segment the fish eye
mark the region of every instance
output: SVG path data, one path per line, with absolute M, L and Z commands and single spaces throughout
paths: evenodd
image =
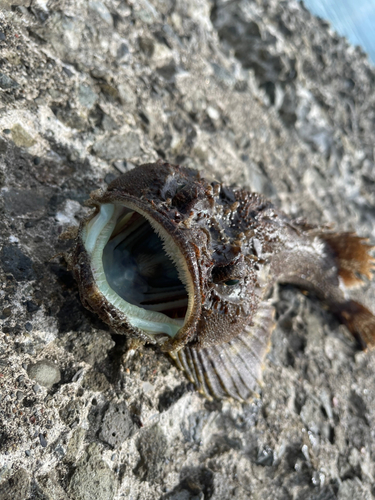
M 227 286 L 234 286 L 236 285 L 241 281 L 237 279 L 231 279 L 233 280 L 228 280 L 223 283 Z

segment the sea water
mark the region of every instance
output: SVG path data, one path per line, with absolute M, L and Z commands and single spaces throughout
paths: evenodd
M 330 22 L 333 28 L 341 35 L 346 37 L 354 45 L 360 45 L 369 55 L 370 60 L 375 64 L 375 0 L 304 0 L 304 5 L 314 14 Z

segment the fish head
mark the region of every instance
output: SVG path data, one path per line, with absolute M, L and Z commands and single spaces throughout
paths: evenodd
M 96 313 L 117 332 L 137 337 L 146 342 L 158 343 L 164 351 L 176 351 L 188 343 L 202 346 L 215 344 L 238 334 L 249 319 L 256 303 L 256 274 L 253 263 L 244 252 L 240 225 L 233 224 L 233 215 L 238 209 L 235 199 L 225 200 L 229 192 L 222 194 L 220 184 L 202 179 L 198 171 L 160 161 L 137 167 L 113 181 L 106 190 L 92 193 L 89 202 L 96 210 L 81 222 L 77 239 L 70 259 L 84 305 Z

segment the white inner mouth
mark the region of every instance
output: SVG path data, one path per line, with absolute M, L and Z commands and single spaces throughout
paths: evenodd
M 184 258 L 179 248 L 161 225 L 156 223 L 149 215 L 138 208 L 128 207 L 118 204 L 102 204 L 98 214 L 86 224 L 81 235 L 86 249 L 91 258 L 91 267 L 94 278 L 100 291 L 112 305 L 124 313 L 131 325 L 149 334 L 165 333 L 171 337 L 175 336 L 191 313 L 193 306 L 193 283 Z

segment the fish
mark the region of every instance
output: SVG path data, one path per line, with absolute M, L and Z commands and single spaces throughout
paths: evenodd
M 276 284 L 290 284 L 315 294 L 349 330 L 363 349 L 375 347 L 375 316 L 362 304 L 348 297 L 348 289 L 363 284 L 363 279 L 371 279 L 375 264 L 368 241 L 352 232 L 336 232 L 329 228 L 289 217 L 261 194 L 206 179 L 197 170 L 159 160 L 138 166 L 112 181 L 106 189 L 92 192 L 87 203 L 94 210 L 81 221 L 75 240 L 67 259 L 77 282 L 83 306 L 95 313 L 117 333 L 126 335 L 135 342 L 157 344 L 187 376 L 201 394 L 210 399 L 230 399 L 247 402 L 258 393 L 275 323 L 275 312 L 270 295 Z

